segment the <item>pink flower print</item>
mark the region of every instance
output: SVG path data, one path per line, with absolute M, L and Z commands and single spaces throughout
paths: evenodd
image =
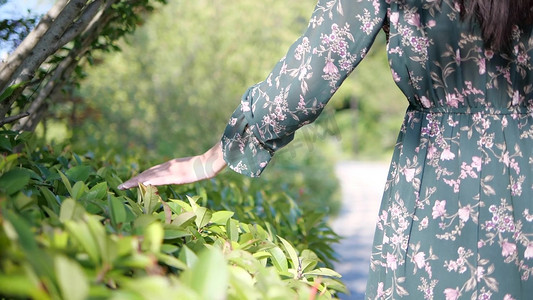
M 429 224 L 429 220 L 427 216 L 425 217 L 424 217 L 420 223 L 419 228 L 420 230 L 423 229 L 427 228 Z
M 446 300 L 456 300 L 459 298 L 460 294 L 459 288 L 454 289 L 450 288 L 448 288 L 444 290 L 444 293 L 446 297 Z
M 529 243 L 524 253 L 524 257 L 527 259 L 533 258 L 533 242 L 529 242 Z
M 431 103 L 429 99 L 425 96 L 422 96 L 420 99 L 421 103 L 424 108 L 429 108 L 431 107 Z
M 446 95 L 446 104 L 452 107 L 457 108 L 458 108 L 459 104 L 460 101 L 461 103 L 461 100 L 456 94 L 452 93 Z
M 450 127 L 454 127 L 458 125 L 459 123 L 459 121 L 453 121 L 455 120 L 451 117 L 453 116 L 449 116 L 447 120 L 447 122 Z
M 420 15 L 416 13 L 414 14 L 412 14 L 410 19 L 406 21 L 409 23 L 408 24 L 418 27 L 420 27 Z
M 384 289 L 383 291 L 384 287 L 384 283 L 383 282 L 379 282 L 378 285 L 377 294 L 377 298 L 380 298 L 384 296 L 385 294 Z
M 431 145 L 432 146 L 428 147 L 427 154 L 427 159 L 431 160 L 434 157 L 437 152 L 437 148 L 435 146 Z
M 441 154 L 441 160 L 453 160 L 455 158 L 455 154 L 452 152 L 451 152 L 449 147 L 448 147 L 444 149 Z
M 459 266 L 458 265 L 456 261 L 450 261 L 447 265 L 447 269 L 449 272 L 452 271 L 452 270 L 456 272 L 457 271 Z
M 417 254 L 412 257 L 414 258 L 412 258 L 414 262 L 419 269 L 423 268 L 425 265 L 425 253 L 423 252 L 418 252 Z
M 300 100 L 299 100 L 297 109 L 300 110 L 304 110 L 305 112 L 306 108 L 306 105 L 304 97 L 301 94 L 300 96 Z
M 510 160 L 509 166 L 518 174 L 520 174 L 520 167 L 517 161 L 514 158 Z
M 436 25 L 436 21 L 434 20 L 429 20 L 427 24 L 428 27 L 431 28 L 435 26 Z
M 328 75 L 333 75 L 338 74 L 338 69 L 333 62 L 333 59 L 327 58 L 326 60 L 326 64 L 324 68 L 323 67 L 323 72 Z
M 469 220 L 470 216 L 471 209 L 470 204 L 459 209 L 458 213 L 460 220 L 464 221 L 462 222 L 466 222 Z
M 515 91 L 513 94 L 512 103 L 513 106 L 519 105 L 522 101 L 521 102 L 522 97 L 520 95 L 519 91 Z
M 477 156 L 475 156 L 471 158 L 473 162 L 472 162 L 471 166 L 479 172 L 481 171 L 482 162 L 482 158 Z
M 460 51 L 459 47 L 456 51 L 455 56 L 455 60 L 458 66 L 459 65 L 461 64 L 461 58 Z
M 502 244 L 502 256 L 506 257 L 512 255 L 516 252 L 516 244 L 512 243 L 511 243 L 506 240 Z
M 501 121 L 502 127 L 506 127 L 508 125 L 508 121 L 506 117 L 507 116 L 504 116 Z
M 436 201 L 433 207 L 432 214 L 433 219 L 436 219 L 442 216 L 446 213 L 445 204 L 446 206 L 446 200 L 441 200 L 443 201 L 436 200 Z
M 476 277 L 478 282 L 480 282 L 483 277 L 485 274 L 485 270 L 482 266 L 478 266 L 476 272 Z
M 393 79 L 395 82 L 399 82 L 401 81 L 401 77 L 392 69 L 391 70 Z
M 404 170 L 404 175 L 406 179 L 407 182 L 411 182 L 414 178 L 415 174 L 415 169 L 413 168 L 409 168 Z
M 482 75 L 486 73 L 486 60 L 483 58 L 479 60 L 478 64 L 479 70 L 479 74 Z
M 520 196 L 522 193 L 522 183 L 521 181 L 517 181 L 511 184 L 511 195 L 514 196 Z
M 503 299 L 504 300 L 515 300 L 515 298 L 513 298 L 510 294 L 506 294 Z
M 528 53 L 522 52 L 517 56 L 517 59 L 518 63 L 522 65 L 526 65 L 528 60 L 529 60 L 529 58 L 527 54 Z
M 396 25 L 398 23 L 399 19 L 399 14 L 398 12 L 395 12 L 391 13 L 391 14 L 389 19 L 391 23 L 391 24 Z
M 397 269 L 397 259 L 395 255 L 390 253 L 387 253 L 387 267 L 394 271 L 395 270 Z
M 250 107 L 250 103 L 248 102 L 241 102 L 241 111 L 243 112 L 247 112 L 251 110 Z

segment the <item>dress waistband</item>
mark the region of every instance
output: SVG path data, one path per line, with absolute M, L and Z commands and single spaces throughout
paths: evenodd
M 449 107 L 436 107 L 426 108 L 410 104 L 407 110 L 409 112 L 431 113 L 446 114 L 478 114 L 478 113 L 490 115 L 508 115 L 517 114 L 521 115 L 530 114 L 533 116 L 533 106 L 512 106 L 507 108 L 503 107 L 496 108 L 494 107 L 458 107 L 458 108 L 447 106 Z

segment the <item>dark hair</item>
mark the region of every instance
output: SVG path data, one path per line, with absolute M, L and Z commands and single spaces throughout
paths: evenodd
M 483 38 L 486 45 L 494 50 L 506 52 L 510 51 L 513 26 L 517 25 L 522 28 L 532 24 L 533 18 L 532 10 L 533 8 L 533 0 L 459 0 L 462 10 L 462 15 L 464 19 L 475 19 L 480 26 Z

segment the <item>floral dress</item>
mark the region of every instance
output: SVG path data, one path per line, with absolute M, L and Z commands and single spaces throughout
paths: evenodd
M 377 223 L 366 295 L 367 299 L 533 299 L 533 79 L 532 68 L 533 40 L 530 29 L 515 28 L 512 37 L 512 50 L 507 54 L 499 54 L 485 48 L 477 25 L 461 19 L 459 5 L 452 0 L 320 0 L 311 18 L 307 32 L 295 42 L 266 79 L 248 89 L 231 118 L 222 138 L 225 159 L 233 170 L 251 176 L 259 176 L 276 150 L 289 143 L 298 128 L 313 121 L 339 86 L 366 54 L 377 33 L 384 27 L 389 27 L 388 55 L 393 78 L 408 100 L 408 107 L 394 152 Z

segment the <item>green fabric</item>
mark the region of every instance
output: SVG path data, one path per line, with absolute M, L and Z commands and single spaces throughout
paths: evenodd
M 530 29 L 516 29 L 512 36 L 513 50 L 509 55 L 498 54 L 485 48 L 477 25 L 461 21 L 459 6 L 452 0 L 321 0 L 317 5 L 305 34 L 296 41 L 266 80 L 251 87 L 232 116 L 222 138 L 225 159 L 233 170 L 251 176 L 259 176 L 276 150 L 290 142 L 298 128 L 313 121 L 342 82 L 364 56 L 379 31 L 386 24 L 390 26 L 389 41 L 387 49 L 393 78 L 406 97 L 409 104 L 394 153 L 378 219 L 367 289 L 367 299 L 529 299 L 533 293 L 533 196 L 533 88 L 531 58 L 533 47 Z

